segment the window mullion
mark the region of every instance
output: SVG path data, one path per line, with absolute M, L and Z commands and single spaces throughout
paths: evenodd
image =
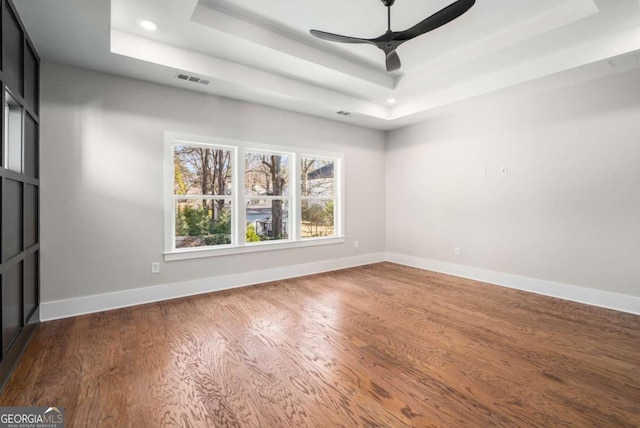
M 236 166 L 234 176 L 235 185 L 232 186 L 235 197 L 235 217 L 236 221 L 234 229 L 235 233 L 235 245 L 242 246 L 246 245 L 246 206 L 247 204 L 245 194 L 245 161 L 245 152 L 244 148 L 239 148 L 235 150 Z
M 344 224 L 345 220 L 344 216 L 345 210 L 345 200 L 344 177 L 344 162 L 342 158 L 335 160 L 334 175 L 334 231 L 337 236 L 343 236 L 345 231 Z
M 303 201 L 307 200 L 324 201 L 335 201 L 336 197 L 334 196 L 302 196 L 300 199 Z
M 198 201 L 207 200 L 229 200 L 233 201 L 233 196 L 223 195 L 225 196 L 213 195 L 185 195 L 173 194 L 173 201 L 182 200 L 200 200 Z
M 291 232 L 290 236 L 296 241 L 301 240 L 301 189 L 300 178 L 301 170 L 300 159 L 295 153 L 292 157 L 293 168 L 291 169 L 290 186 L 291 203 L 289 208 L 291 228 Z
M 174 198 L 168 197 L 169 194 L 173 194 L 174 184 L 174 162 L 173 145 L 169 141 L 165 141 L 164 152 L 165 165 L 164 172 L 164 182 L 165 196 L 164 200 L 165 220 L 165 236 L 164 240 L 165 244 L 165 250 L 175 251 L 176 247 L 175 242 L 175 205 Z

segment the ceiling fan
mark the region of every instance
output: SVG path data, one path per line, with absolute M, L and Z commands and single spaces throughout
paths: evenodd
M 368 39 L 345 36 L 316 30 L 309 30 L 312 35 L 321 39 L 336 42 L 356 44 L 371 44 L 376 46 L 384 52 L 386 57 L 386 68 L 388 72 L 396 70 L 401 67 L 401 63 L 396 51 L 399 46 L 405 42 L 442 26 L 454 20 L 466 12 L 475 4 L 475 0 L 458 0 L 436 13 L 432 15 L 410 28 L 406 30 L 398 32 L 391 31 L 391 8 L 396 0 L 381 0 L 388 10 L 388 29 L 386 33 L 376 38 Z

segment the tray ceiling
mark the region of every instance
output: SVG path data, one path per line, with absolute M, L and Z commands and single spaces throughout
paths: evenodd
M 379 0 L 351 0 L 345 3 L 316 0 L 110 0 L 57 0 L 53 2 L 23 0 L 15 3 L 41 55 L 48 60 L 113 73 L 212 94 L 269 105 L 379 129 L 391 129 L 420 121 L 441 106 L 505 88 L 560 76 L 562 81 L 590 79 L 640 66 L 639 60 L 609 61 L 618 58 L 638 58 L 634 53 L 640 49 L 640 0 L 478 0 L 470 11 L 446 26 L 407 42 L 397 50 L 404 66 L 394 73 L 385 72 L 383 53 L 373 46 L 336 44 L 319 40 L 309 34 L 310 28 L 359 37 L 375 37 L 386 31 L 386 9 Z M 446 6 L 453 0 L 397 0 L 392 9 L 392 29 L 403 30 Z M 140 19 L 152 19 L 159 27 L 154 32 L 142 29 Z M 205 85 L 176 78 L 181 73 L 210 81 Z M 335 114 L 347 110 L 349 116 Z

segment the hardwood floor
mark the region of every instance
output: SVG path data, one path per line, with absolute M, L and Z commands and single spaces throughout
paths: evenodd
M 640 317 L 559 300 L 388 263 L 367 266 L 257 286 L 44 323 L 39 326 L 20 363 L 0 397 L 1 406 L 28 405 L 64 407 L 68 427 L 148 427 L 169 426 L 192 427 L 417 426 L 515 426 L 640 427 Z

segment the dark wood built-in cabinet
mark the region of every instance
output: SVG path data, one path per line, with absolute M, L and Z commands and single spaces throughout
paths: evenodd
M 2 107 L 0 158 L 0 309 L 1 335 L 0 387 L 4 384 L 39 320 L 39 289 L 40 285 L 39 264 L 40 250 L 39 241 L 39 58 L 11 1 L 1 0 L 0 33 L 1 38 L 0 75 Z

